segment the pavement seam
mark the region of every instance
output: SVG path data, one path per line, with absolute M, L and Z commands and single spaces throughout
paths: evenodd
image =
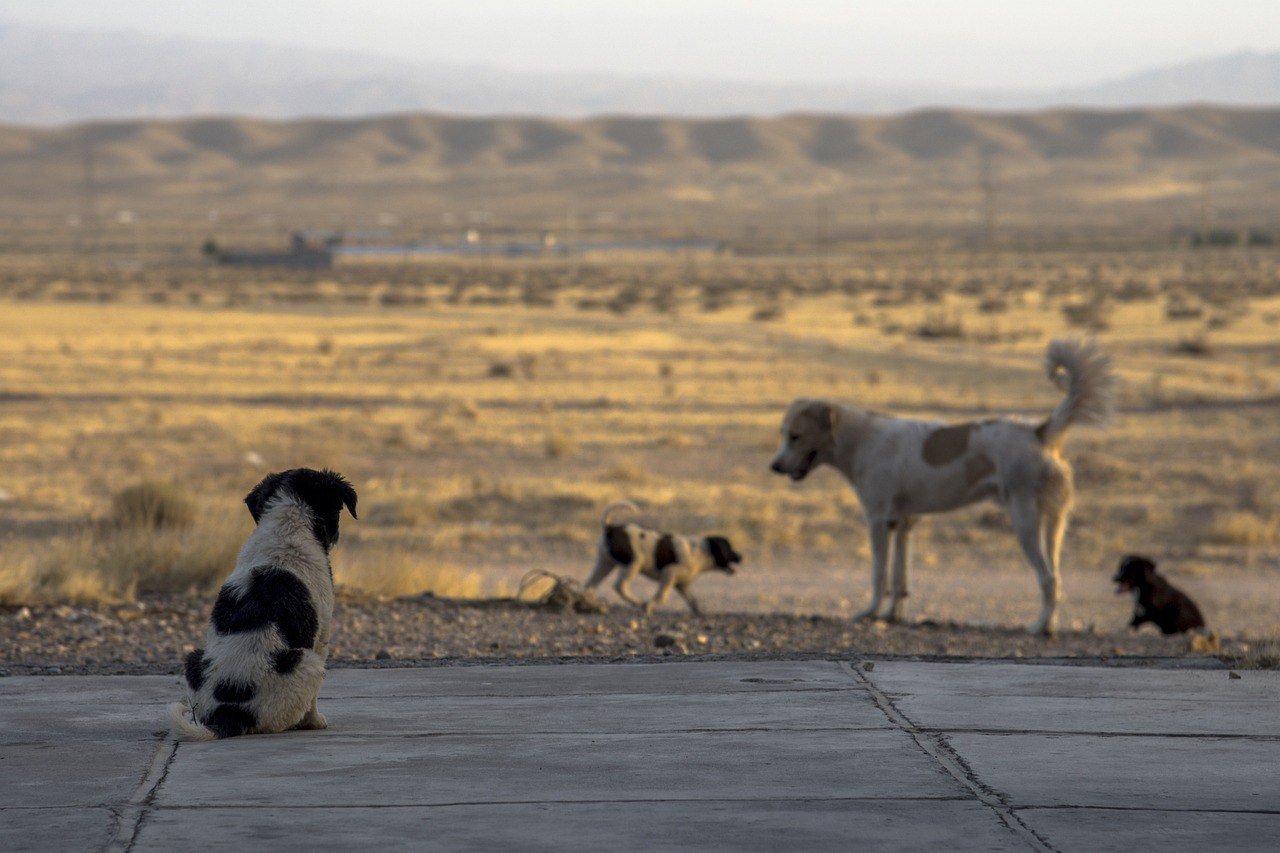
M 1016 836 L 1034 850 L 1056 853 L 1056 849 L 1022 820 L 1015 810 L 998 791 L 981 782 L 971 766 L 959 755 L 942 734 L 921 729 L 900 711 L 889 697 L 879 689 L 865 672 L 846 661 L 839 665 L 867 690 L 873 702 L 885 715 L 895 727 L 910 737 L 922 751 L 936 762 L 942 770 L 971 792 L 974 798 L 992 810 L 1000 821 Z
M 178 741 L 166 737 L 159 742 L 145 774 L 120 811 L 115 831 L 104 849 L 109 853 L 126 853 L 132 849 L 138 833 L 153 802 L 158 789 L 165 779 L 176 756 Z

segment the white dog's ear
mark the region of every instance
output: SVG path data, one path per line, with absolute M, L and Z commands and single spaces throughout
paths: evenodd
M 839 423 L 839 412 L 831 403 L 821 400 L 810 402 L 804 410 L 805 414 L 834 434 Z

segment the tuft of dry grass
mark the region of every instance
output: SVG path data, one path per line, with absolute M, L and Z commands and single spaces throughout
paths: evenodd
M 1272 518 L 1264 518 L 1252 512 L 1240 510 L 1223 512 L 1216 515 L 1205 534 L 1206 540 L 1215 544 L 1251 547 L 1260 547 L 1280 544 L 1280 519 Z
M 193 500 L 175 484 L 148 480 L 121 490 L 112 496 L 109 513 L 104 523 L 122 530 L 181 530 L 190 527 L 195 520 L 196 510 Z
M 336 584 L 377 596 L 396 597 L 430 593 L 440 597 L 459 598 L 476 598 L 496 593 L 490 589 L 479 572 L 466 570 L 428 553 L 381 546 L 351 548 L 334 559 L 334 576 Z
M 208 518 L 185 529 L 114 526 L 103 524 L 85 526 L 78 534 L 59 541 L 43 555 L 29 559 L 0 577 L 0 602 L 15 603 L 90 602 L 129 602 L 141 594 L 166 591 L 205 591 L 216 587 L 232 571 L 244 533 L 244 521 L 237 516 Z

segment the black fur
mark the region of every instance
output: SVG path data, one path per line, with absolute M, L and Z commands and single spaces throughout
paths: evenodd
M 241 633 L 260 629 L 273 622 L 290 648 L 313 648 L 318 626 L 318 617 L 309 592 L 303 583 L 292 573 L 270 566 L 263 566 L 253 569 L 248 587 L 239 596 L 230 585 L 222 587 L 212 612 L 211 620 L 217 631 L 223 634 Z
M 185 679 L 193 692 L 199 692 L 205 680 L 204 663 L 204 649 L 195 649 L 186 656 L 184 665 Z
M 1145 622 L 1150 622 L 1158 626 L 1163 634 L 1170 635 L 1205 627 L 1204 619 L 1199 609 L 1189 596 L 1175 587 L 1157 573 L 1154 561 L 1139 555 L 1128 555 L 1123 558 L 1113 579 L 1120 587 L 1119 592 L 1136 590 L 1138 594 L 1130 627 L 1136 628 Z
M 252 701 L 257 691 L 255 684 L 238 682 L 225 679 L 216 684 L 213 693 L 213 697 L 216 701 L 224 703 L 236 703 Z
M 288 674 L 292 672 L 300 662 L 303 656 L 303 649 L 299 648 L 292 648 L 278 651 L 273 655 L 273 667 L 276 672 L 280 674 Z
M 217 705 L 213 710 L 201 723 L 210 729 L 220 738 L 234 737 L 242 735 L 257 725 L 257 718 L 251 711 L 238 705 L 230 704 Z
M 742 556 L 735 551 L 727 538 L 722 536 L 711 536 L 706 538 L 707 549 L 715 562 L 717 568 L 732 574 L 734 570 L 735 565 L 742 562 Z
M 611 558 L 618 564 L 629 565 L 635 560 L 635 555 L 630 538 L 624 526 L 620 525 L 607 525 L 605 529 L 605 538 Z
M 356 518 L 357 495 L 353 487 L 340 475 L 334 471 L 299 468 L 268 475 L 246 495 L 245 502 L 255 522 L 259 522 L 271 498 L 284 489 L 293 492 L 311 511 L 313 533 L 327 553 L 339 539 L 339 517 L 344 506 Z
M 655 545 L 653 559 L 653 566 L 655 571 L 660 572 L 664 569 L 678 560 L 674 544 L 674 537 L 669 534 L 663 534 L 658 539 Z

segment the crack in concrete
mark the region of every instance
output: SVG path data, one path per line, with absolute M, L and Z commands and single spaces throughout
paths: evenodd
M 120 811 L 114 833 L 104 849 L 109 853 L 128 853 L 133 847 L 140 829 L 154 801 L 156 792 L 167 776 L 178 750 L 178 742 L 167 737 L 161 739 L 142 779 Z
M 936 762 L 940 768 L 972 793 L 973 797 L 993 811 L 998 819 L 1017 837 L 1033 850 L 1057 853 L 1056 848 L 1024 822 L 1002 794 L 981 781 L 971 766 L 950 744 L 942 734 L 920 728 L 900 711 L 889 697 L 879 689 L 865 672 L 846 661 L 839 665 L 857 682 L 865 687 L 873 702 L 897 728 L 910 737 L 922 751 Z

